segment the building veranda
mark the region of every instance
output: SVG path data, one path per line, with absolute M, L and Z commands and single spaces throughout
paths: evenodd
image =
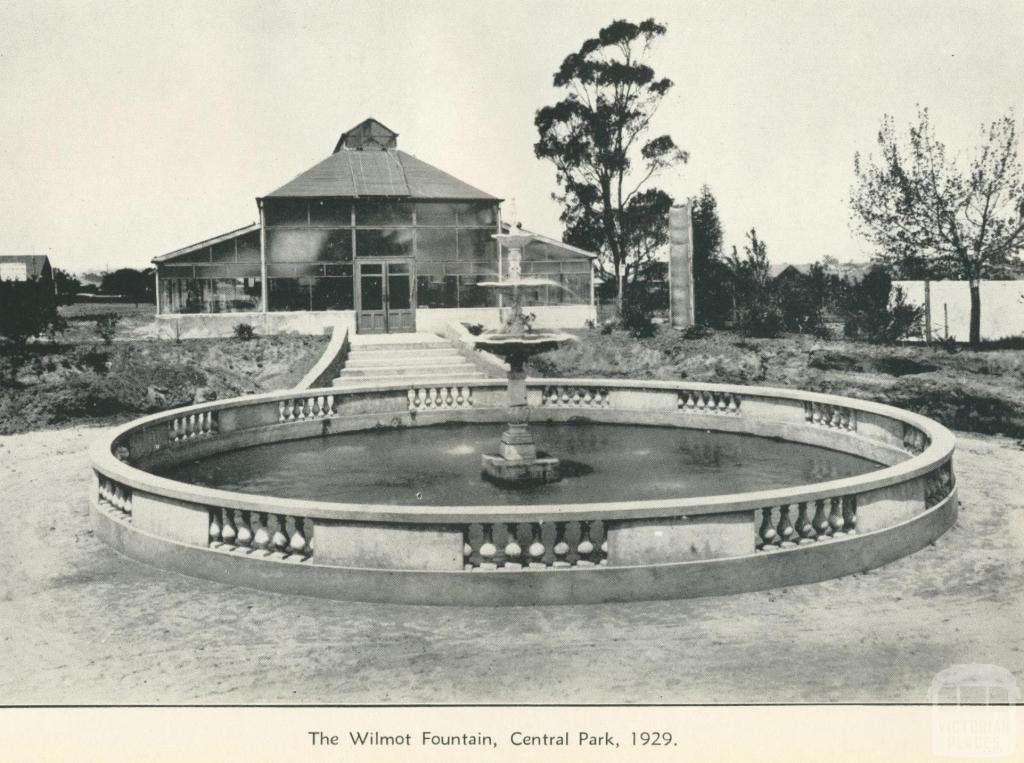
M 238 323 L 247 322 L 269 333 L 293 330 L 314 333 L 339 325 L 358 333 L 433 331 L 455 321 L 493 326 L 499 322 L 499 296 L 478 284 L 503 276 L 502 254 L 492 236 L 510 227 L 500 220 L 500 200 L 397 148 L 397 133 L 371 118 L 342 134 L 331 155 L 278 189 L 257 199 L 260 221 L 155 258 L 158 298 L 158 326 L 192 334 L 226 334 Z M 531 287 L 524 300 L 539 326 L 578 328 L 594 318 L 592 254 L 539 234 L 524 252 L 523 274 L 548 279 L 552 285 Z

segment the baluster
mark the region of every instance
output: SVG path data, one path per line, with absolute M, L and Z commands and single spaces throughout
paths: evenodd
M 570 548 L 569 544 L 566 540 L 567 526 L 567 522 L 558 522 L 555 526 L 556 528 L 555 541 L 553 545 L 553 551 L 555 558 L 552 564 L 557 568 L 566 568 L 571 566 L 567 558 Z
M 445 403 L 446 407 L 451 408 L 455 400 L 452 394 L 452 387 L 444 387 L 445 395 Z
M 426 392 L 425 388 L 417 388 L 417 394 L 416 398 L 417 402 L 417 408 L 423 409 L 426 405 Z
M 517 526 L 514 522 L 507 525 L 507 540 L 504 549 L 504 554 L 506 558 L 505 569 L 516 569 L 521 568 L 522 564 L 519 560 L 522 554 L 522 548 L 518 541 L 517 534 Z
M 779 541 L 778 534 L 772 522 L 772 509 L 769 507 L 761 509 L 762 521 L 758 533 L 758 539 L 761 544 L 759 549 L 767 551 L 774 550 Z
M 320 402 L 323 398 L 315 397 L 310 398 L 310 407 L 313 418 L 319 418 L 322 414 L 322 410 Z
M 132 515 L 133 505 L 133 494 L 131 488 L 125 488 L 124 493 L 124 500 L 123 511 L 128 515 Z
M 472 406 L 473 402 L 472 397 L 472 391 L 470 387 L 466 386 L 463 389 L 464 404 L 467 406 Z
M 464 570 L 472 570 L 473 566 L 470 560 L 473 553 L 473 549 L 470 540 L 470 534 L 472 527 L 471 525 L 465 528 L 463 535 L 464 543 L 463 547 L 464 565 Z
M 236 515 L 236 521 L 237 535 L 236 544 L 241 547 L 249 547 L 253 539 L 253 534 L 250 527 L 250 512 L 244 511 L 239 511 Z
M 334 394 L 329 394 L 326 399 L 327 401 L 328 412 L 332 415 L 336 413 L 336 402 Z
M 856 504 L 857 500 L 856 495 L 851 495 L 842 497 L 842 513 L 846 534 L 851 535 L 856 534 Z
M 728 409 L 728 404 L 726 401 L 726 395 L 719 395 L 718 398 L 717 408 L 719 413 L 725 413 Z
M 594 566 L 591 557 L 594 552 L 595 548 L 594 544 L 590 536 L 590 522 L 584 521 L 580 523 L 580 539 L 577 548 L 577 552 L 580 558 L 576 561 L 578 566 Z
M 233 523 L 233 518 L 229 509 L 222 509 L 223 524 L 221 531 L 221 537 L 225 545 L 234 546 L 237 535 L 237 531 Z
M 440 388 L 434 388 L 435 400 L 435 407 L 441 408 L 443 404 L 442 392 Z
M 294 399 L 292 402 L 292 419 L 296 421 L 303 419 L 303 407 L 301 399 Z
M 272 541 L 271 535 L 268 528 L 268 517 L 267 513 L 260 513 L 254 517 L 257 527 L 252 540 L 252 546 L 265 555 L 269 553 Z
M 815 501 L 815 514 L 812 522 L 813 526 L 817 533 L 817 540 L 823 540 L 827 539 L 831 528 L 825 510 L 825 500 L 820 499 Z
M 606 566 L 608 562 L 608 549 L 609 551 L 607 536 L 606 533 L 599 548 L 600 552 L 600 558 L 598 564 L 602 566 Z
M 844 523 L 841 511 L 841 501 L 837 496 L 830 499 L 831 508 L 828 520 L 831 528 L 833 537 L 843 535 L 843 531 Z
M 812 414 L 811 419 L 812 423 L 817 424 L 821 424 L 821 409 L 818 403 L 812 403 Z
M 482 525 L 482 536 L 479 548 L 479 554 L 481 558 L 480 568 L 484 569 L 497 569 L 497 564 L 493 561 L 497 553 L 497 548 L 493 541 L 493 525 L 489 524 Z
M 780 506 L 780 517 L 777 529 L 781 548 L 787 548 L 796 545 L 797 534 L 791 523 L 789 515 L 789 504 Z
M 804 413 L 805 421 L 812 422 L 813 416 L 813 404 L 808 401 L 804 401 Z
M 221 545 L 221 536 L 222 526 L 219 519 L 219 509 L 210 509 L 209 512 L 210 523 L 209 528 L 209 545 L 215 548 Z
M 304 553 L 307 545 L 306 539 L 303 532 L 304 519 L 299 517 L 293 517 L 294 531 L 289 541 L 289 549 L 292 553 L 308 555 Z
M 284 515 L 275 515 L 276 528 L 272 536 L 272 541 L 274 549 L 281 554 L 285 554 L 289 541 L 287 534 L 286 519 Z
M 802 544 L 813 543 L 816 539 L 817 534 L 811 521 L 808 515 L 808 508 L 806 502 L 800 502 L 798 510 L 798 517 L 796 527 L 799 537 L 797 543 Z
M 531 540 L 528 548 L 528 552 L 531 559 L 528 566 L 533 567 L 544 566 L 542 559 L 545 553 L 546 549 L 541 537 L 541 527 L 536 523 L 530 523 Z
M 303 404 L 303 419 L 313 418 L 313 411 L 312 404 L 313 398 L 309 397 L 304 399 Z
M 283 422 L 287 420 L 286 405 L 284 401 L 279 401 L 278 405 L 279 415 L 279 422 Z

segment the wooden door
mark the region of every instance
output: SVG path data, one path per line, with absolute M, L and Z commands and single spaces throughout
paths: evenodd
M 358 288 L 357 329 L 360 334 L 369 333 L 408 332 L 415 331 L 415 301 L 411 260 L 375 260 L 358 262 Z

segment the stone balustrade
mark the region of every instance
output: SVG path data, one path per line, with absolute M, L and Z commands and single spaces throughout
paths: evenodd
M 459 408 L 467 408 L 473 405 L 472 389 L 467 385 L 460 386 L 418 387 L 409 388 L 406 394 L 408 402 L 408 411 L 413 412 Z
M 206 410 L 173 417 L 168 422 L 168 438 L 171 442 L 175 443 L 215 434 L 218 430 L 218 418 L 216 410 Z
M 805 420 L 809 423 L 826 427 L 855 431 L 857 427 L 856 412 L 846 407 L 812 401 L 805 401 L 804 406 Z
M 334 394 L 327 394 L 288 398 L 278 402 L 278 421 L 283 422 L 288 422 L 327 418 L 333 416 L 337 413 Z
M 701 413 L 739 416 L 742 400 L 740 396 L 733 393 L 704 390 L 687 390 L 678 392 L 677 399 L 677 408 L 685 413 Z
M 705 595 L 816 581 L 877 566 L 922 547 L 946 530 L 957 518 L 952 434 L 935 422 L 888 406 L 792 390 L 661 381 L 527 379 L 533 421 L 586 420 L 727 431 L 777 438 L 848 452 L 882 463 L 884 468 L 851 478 L 733 495 L 615 503 L 491 506 L 382 506 L 294 500 L 214 490 L 155 477 L 146 469 L 258 444 L 383 427 L 425 426 L 452 421 L 494 422 L 496 435 L 505 421 L 507 400 L 502 380 L 477 380 L 444 386 L 392 384 L 271 394 L 209 403 L 151 416 L 124 426 L 94 450 L 93 520 L 101 536 L 127 555 L 190 574 L 269 589 L 353 599 L 477 604 L 596 601 Z
M 543 386 L 541 401 L 542 406 L 560 407 L 591 408 L 606 408 L 611 406 L 608 388 L 584 386 L 556 385 L 558 386 Z
M 474 571 L 553 570 L 607 565 L 608 542 L 606 532 L 602 521 L 526 522 L 476 523 L 466 526 L 463 535 L 464 569 Z
M 258 557 L 271 557 L 283 560 L 306 561 L 312 556 L 313 523 L 312 519 L 265 512 L 211 508 L 209 512 L 209 548 L 231 552 L 254 553 Z

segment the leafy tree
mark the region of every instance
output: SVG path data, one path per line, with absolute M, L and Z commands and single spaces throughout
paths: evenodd
M 729 268 L 722 259 L 723 230 L 717 209 L 717 202 L 710 188 L 705 184 L 692 207 L 693 267 L 696 323 L 717 328 L 724 328 L 731 315 L 733 286 Z
M 555 104 L 541 108 L 534 117 L 540 138 L 534 146 L 536 157 L 552 161 L 561 193 L 554 196 L 563 206 L 564 241 L 598 253 L 598 274 L 615 284 L 620 312 L 626 283 L 667 243 L 667 214 L 673 200 L 665 191 L 647 184 L 664 171 L 687 160 L 687 154 L 678 148 L 669 134 L 649 136 L 650 123 L 673 81 L 657 76 L 647 62 L 652 43 L 666 33 L 666 27 L 650 18 L 639 23 L 616 19 L 566 57 L 552 79 L 555 87 L 564 91 L 564 97 Z
M 81 288 L 82 284 L 78 279 L 68 272 L 57 267 L 53 271 L 53 279 L 59 303 L 68 304 L 74 302 L 74 297 Z
M 764 337 L 778 336 L 784 329 L 784 318 L 773 290 L 766 244 L 753 227 L 746 235 L 748 241 L 744 249 L 744 257 L 740 259 L 735 245 L 725 263 L 729 266 L 734 287 L 734 298 L 737 306 L 735 323 L 739 331 L 753 336 Z
M 152 268 L 142 271 L 127 268 L 123 268 L 103 275 L 100 289 L 102 293 L 120 295 L 127 300 L 137 304 L 141 302 L 151 302 L 155 300 L 154 292 L 155 284 Z
M 851 191 L 852 219 L 862 234 L 880 248 L 879 261 L 895 269 L 897 273 L 959 278 L 968 281 L 971 301 L 970 344 L 980 345 L 980 279 L 994 277 L 1013 265 L 1024 247 L 1024 173 L 1021 168 L 1015 120 L 1012 112 L 982 129 L 982 140 L 966 167 L 935 137 L 927 109 L 921 109 L 905 143 L 899 139 L 892 117 L 885 115 L 877 139 L 880 158 L 855 156 L 855 184 Z

